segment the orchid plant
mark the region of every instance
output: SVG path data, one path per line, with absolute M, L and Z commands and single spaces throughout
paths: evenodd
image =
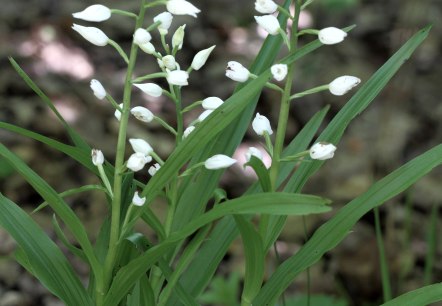
M 86 285 L 82 283 L 68 260 L 58 247 L 18 205 L 0 194 L 0 223 L 17 241 L 16 259 L 51 292 L 67 305 L 198 305 L 202 294 L 208 287 L 230 245 L 239 234 L 242 238 L 245 260 L 241 297 L 237 302 L 242 305 L 275 305 L 290 284 L 301 272 L 306 271 L 326 253 L 340 242 L 363 215 L 404 190 L 442 162 L 442 146 L 438 146 L 419 156 L 375 184 L 363 194 L 340 209 L 309 238 L 301 249 L 266 274 L 266 257 L 282 232 L 288 215 L 304 216 L 329 212 L 332 208 L 329 199 L 301 193 L 303 186 L 325 161 L 333 157 L 340 139 L 350 122 L 371 103 L 404 62 L 428 35 L 429 26 L 418 32 L 354 94 L 318 137 L 314 138 L 327 112 L 327 106 L 315 115 L 289 144 L 285 140 L 290 107 L 295 99 L 326 90 L 337 97 L 347 94 L 362 81 L 355 76 L 341 76 L 327 84 L 297 93 L 293 92 L 295 63 L 323 46 L 342 43 L 353 27 L 298 30 L 299 15 L 312 1 L 286 0 L 279 4 L 271 0 L 259 0 L 248 4 L 263 16 L 255 16 L 257 24 L 269 34 L 254 62 L 247 68 L 234 60 L 228 61 L 225 76 L 238 83 L 234 93 L 226 100 L 211 96 L 195 102 L 183 100 L 181 93 L 189 83 L 189 75 L 203 68 L 217 48 L 209 46 L 195 54 L 191 63 L 177 62 L 176 54 L 184 47 L 185 25 L 180 26 L 170 35 L 174 15 L 187 15 L 194 18 L 205 13 L 186 0 L 141 1 L 139 13 L 112 9 L 100 4 L 92 5 L 72 16 L 83 21 L 100 22 L 119 14 L 135 20 L 131 50 L 127 52 L 98 28 L 74 24 L 71 28 L 89 42 L 99 47 L 112 45 L 127 65 L 123 97 L 112 97 L 98 78 L 90 81 L 91 92 L 98 100 L 106 99 L 114 110 L 119 127 L 115 161 L 107 160 L 99 148 L 91 148 L 77 132 L 64 121 L 50 101 L 12 58 L 11 63 L 27 83 L 36 91 L 58 116 L 72 140 L 72 144 L 65 144 L 1 121 L 0 128 L 30 137 L 66 154 L 97 175 L 97 185 L 80 187 L 59 194 L 12 152 L 0 143 L 0 155 L 14 166 L 45 200 L 38 210 L 48 206 L 54 213 L 54 229 L 59 239 L 69 251 L 90 267 L 90 278 Z M 264 151 L 255 147 L 247 149 L 245 167 L 252 167 L 258 180 L 240 197 L 230 200 L 218 186 L 223 170 L 238 163 L 232 156 L 250 125 L 263 142 Z M 65 201 L 65 197 L 93 189 L 101 190 L 106 196 L 109 208 L 97 240 L 91 241 L 80 219 Z M 131 138 L 127 130 L 129 120 L 139 120 L 148 127 L 155 120 L 170 133 L 175 142 L 174 150 L 166 157 L 161 157 L 149 143 L 149 139 Z M 131 95 L 133 90 L 139 90 L 151 97 L 165 96 L 175 107 L 176 123 L 174 127 L 145 107 L 135 105 Z M 274 90 L 280 94 L 279 115 L 277 123 L 255 111 L 262 90 Z M 134 71 L 138 56 L 147 56 L 158 63 L 158 72 L 137 76 Z M 163 221 L 152 208 L 158 198 L 165 200 L 167 214 Z M 141 223 L 155 233 L 153 241 L 135 230 L 135 223 Z M 201 114 L 188 126 L 184 124 L 188 111 L 202 106 Z M 385 305 L 400 305 L 404 298 L 387 296 Z M 150 173 L 148 181 L 138 181 L 136 172 Z M 163 7 L 165 11 L 155 16 L 149 16 L 152 7 Z M 298 42 L 301 35 L 311 35 L 310 43 L 302 45 Z M 74 239 L 68 239 L 58 220 L 62 221 Z M 269 169 L 262 161 L 266 153 L 272 160 Z M 411 293 L 421 301 L 429 302 L 421 292 Z M 279 57 L 280 46 L 285 47 L 286 57 Z M 157 84 L 163 78 L 169 87 L 164 88 Z M 159 31 L 160 41 L 156 42 L 152 34 Z M 388 280 L 383 287 L 388 291 Z

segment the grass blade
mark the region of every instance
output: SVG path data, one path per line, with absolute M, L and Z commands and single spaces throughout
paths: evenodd
M 89 151 L 90 151 L 90 148 L 86 142 L 82 138 L 79 134 L 72 129 L 55 107 L 51 100 L 49 98 L 32 80 L 26 73 L 12 57 L 9 57 L 9 61 L 13 67 L 19 75 L 26 83 L 43 101 L 52 111 L 60 121 L 68 133 L 76 147 Z
M 442 301 L 442 283 L 439 283 L 427 286 L 426 286 L 410 292 L 404 294 L 391 300 L 388 302 L 381 305 L 382 306 L 424 306 L 441 301 Z
M 337 214 L 318 229 L 307 243 L 294 255 L 280 265 L 262 289 L 254 301 L 253 305 L 266 305 L 273 304 L 279 296 L 290 284 L 297 275 L 318 261 L 322 257 L 324 253 L 332 249 L 343 240 L 354 225 L 364 214 L 405 190 L 423 176 L 442 163 L 442 144 L 417 157 L 382 179 L 376 183 L 366 192 L 349 203 L 337 212 Z
M 75 274 L 71 266 L 60 250 L 53 241 L 49 239 L 42 229 L 23 211 L 14 203 L 0 193 L 0 205 L 1 209 L 0 220 L 0 225 L 5 228 L 7 232 L 11 234 L 22 250 L 20 257 L 22 262 L 24 262 L 24 254 L 26 254 L 26 267 L 31 269 L 31 273 L 51 292 L 58 297 L 68 305 L 88 305 L 92 306 L 93 303 L 79 279 Z

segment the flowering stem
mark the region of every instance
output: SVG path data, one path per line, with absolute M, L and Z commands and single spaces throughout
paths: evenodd
M 282 93 L 284 93 L 284 90 L 282 88 L 275 84 L 268 82 L 264 85 L 264 86 L 271 89 L 278 91 Z M 250 73 L 249 76 L 251 79 L 255 79 L 259 77 L 258 76 L 254 74 Z
M 199 101 L 197 101 L 186 107 L 180 112 L 183 113 L 184 113 L 194 109 L 202 104 L 203 101 L 201 100 Z
M 278 11 L 284 15 L 288 17 L 288 18 L 293 20 L 294 17 L 290 14 L 290 12 L 283 7 L 279 5 L 278 6 Z
M 137 83 L 141 82 L 145 80 L 157 78 L 164 77 L 165 77 L 168 75 L 164 72 L 157 72 L 159 73 L 154 73 L 150 74 L 140 77 L 137 78 L 132 80 L 131 83 Z
M 278 31 L 287 47 L 290 52 L 291 49 L 291 42 L 290 42 L 286 32 L 283 29 L 279 28 Z
M 150 154 L 156 162 L 158 162 L 161 166 L 164 165 L 164 161 L 154 152 L 151 152 Z
M 144 8 L 150 8 L 155 6 L 164 5 L 168 2 L 163 0 L 159 0 L 161 1 L 155 1 L 151 3 L 145 5 Z
M 122 57 L 126 63 L 127 64 L 129 64 L 129 60 L 126 54 L 119 45 L 119 44 L 114 41 L 110 39 L 109 39 L 108 43 L 115 48 Z
M 138 16 L 135 14 L 127 11 L 116 9 L 111 9 L 111 13 L 113 14 L 117 14 L 119 15 L 131 17 L 136 19 Z
M 100 176 L 111 198 L 113 198 L 113 194 L 111 186 L 109 181 L 104 171 L 103 165 L 102 164 L 98 164 L 97 167 L 99 171 Z
M 155 115 L 154 120 L 161 124 L 164 128 L 171 132 L 173 135 L 177 135 L 177 133 L 175 129 L 162 119 L 156 116 Z
M 297 35 L 299 36 L 297 37 L 308 34 L 314 35 L 317 35 L 319 32 L 319 30 L 313 29 L 304 29 L 306 30 L 301 30 Z
M 106 98 L 112 105 L 115 109 L 121 112 L 122 112 L 122 109 L 121 108 L 111 95 L 110 95 L 106 93 Z
M 328 90 L 329 88 L 329 84 L 324 85 L 318 86 L 300 93 L 295 94 L 291 96 L 290 95 L 290 100 L 292 100 L 298 98 L 315 93 L 322 91 Z
M 120 235 L 120 221 L 122 194 L 122 186 L 124 162 L 128 120 L 130 111 L 130 106 L 132 83 L 131 81 L 136 61 L 138 46 L 132 43 L 124 87 L 123 102 L 123 109 L 121 116 L 118 138 L 115 164 L 114 181 L 113 189 L 114 193 L 111 210 L 111 223 L 109 243 L 108 252 L 105 259 L 104 272 L 104 286 L 101 291 L 103 295 L 106 294 L 113 277 L 114 267 L 117 254 L 117 245 Z M 144 8 L 145 0 L 141 0 L 141 8 L 136 22 L 135 29 L 137 29 L 142 26 L 145 10 Z M 99 296 L 97 299 L 97 305 L 99 306 L 103 305 L 103 296 Z
M 161 25 L 161 21 L 156 21 L 156 22 L 150 25 L 146 30 L 147 32 L 148 30 L 148 32 L 153 30 L 154 29 L 158 28 L 159 25 Z
M 276 185 L 277 177 L 279 172 L 280 164 L 280 158 L 284 143 L 288 120 L 289 116 L 290 104 L 290 96 L 294 74 L 294 64 L 289 64 L 287 77 L 283 95 L 281 99 L 281 105 L 276 135 L 275 144 L 273 152 L 273 156 L 272 163 L 270 170 L 270 178 L 272 187 L 272 191 L 276 191 Z M 295 13 L 294 20 L 292 25 L 291 34 L 290 48 L 291 52 L 295 51 L 297 46 L 298 38 L 296 34 L 298 29 L 298 25 L 300 10 L 300 0 L 295 0 Z
M 165 38 L 165 34 L 161 34 L 161 40 L 163 47 L 167 54 L 170 54 L 170 50 L 169 46 L 166 41 Z

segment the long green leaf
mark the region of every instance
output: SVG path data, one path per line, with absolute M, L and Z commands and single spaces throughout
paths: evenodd
M 63 254 L 53 241 L 49 239 L 42 229 L 23 211 L 14 203 L 0 193 L 0 206 L 1 210 L 0 217 L 0 224 L 15 240 L 27 256 L 27 261 L 32 269 L 31 273 L 36 276 L 45 287 L 68 305 L 75 306 L 79 305 L 92 306 L 93 303 L 79 279 L 75 274 L 71 266 Z
M 429 285 L 410 292 L 404 294 L 391 300 L 385 303 L 380 306 L 425 306 L 434 303 L 442 301 L 442 283 L 436 283 L 438 284 Z
M 238 233 L 236 224 L 231 216 L 227 216 L 220 220 L 217 224 L 206 241 L 202 246 L 195 259 L 183 275 L 180 281 L 183 286 L 194 296 L 198 296 L 207 285 L 212 276 L 218 268 L 219 264 L 233 241 L 237 237 Z M 320 126 L 329 108 L 328 106 L 314 115 L 296 136 L 283 152 L 283 157 L 298 153 L 306 149 Z M 293 169 L 295 163 L 287 163 L 287 167 L 283 168 L 278 178 L 278 186 L 282 183 Z M 247 194 L 251 194 L 260 192 L 260 185 L 256 183 L 248 190 Z M 276 218 L 276 222 L 282 218 L 282 216 L 271 216 L 269 225 L 272 225 L 273 217 Z M 167 305 L 176 305 L 176 298 Z
M 67 226 L 74 236 L 82 248 L 96 276 L 101 277 L 101 267 L 95 255 L 84 226 L 75 214 L 67 204 L 50 185 L 49 185 L 36 173 L 25 164 L 22 160 L 0 143 L 0 156 L 3 156 L 27 181 L 42 197 L 46 201 L 47 201 L 56 214 L 58 215 Z
M 357 92 L 334 118 L 321 134 L 317 141 L 326 141 L 332 143 L 337 144 L 341 138 L 345 130 L 353 119 L 369 106 L 369 105 L 380 92 L 399 69 L 406 60 L 411 56 L 414 51 L 422 42 L 428 34 L 430 27 L 426 27 L 417 33 L 411 38 L 364 84 L 360 88 Z M 284 189 L 287 192 L 300 192 L 307 181 L 324 163 L 324 161 L 310 161 L 312 162 L 302 164 L 288 182 Z M 285 217 L 276 218 L 271 218 L 274 225 L 271 229 L 270 234 L 265 241 L 266 246 L 270 247 L 280 234 L 285 223 Z
M 26 73 L 11 56 L 9 60 L 14 69 L 16 70 L 19 75 L 26 83 L 43 101 L 52 111 L 60 121 L 68 133 L 74 143 L 78 148 L 83 149 L 90 152 L 90 148 L 88 145 L 77 132 L 74 131 L 65 120 L 55 107 L 54 105 L 47 95 L 45 95 L 43 91 L 38 87 Z
M 317 230 L 312 237 L 298 252 L 280 265 L 268 281 L 263 287 L 259 294 L 253 302 L 253 305 L 266 305 L 273 304 L 281 294 L 290 284 L 297 275 L 318 261 L 322 257 L 324 253 L 332 249 L 343 240 L 354 225 L 362 216 L 375 207 L 380 205 L 405 190 L 423 176 L 442 163 L 442 145 L 439 145 L 414 159 L 387 176 L 376 183 L 366 192 L 349 203 L 339 211 L 332 219 L 328 221 Z
M 303 215 L 330 211 L 330 207 L 326 206 L 330 201 L 320 197 L 308 195 L 280 193 L 264 193 L 262 194 L 252 195 L 224 202 L 206 213 L 196 218 L 180 230 L 171 234 L 166 240 L 151 249 L 119 270 L 105 299 L 105 305 L 115 305 L 122 299 L 141 276 L 145 274 L 150 267 L 164 255 L 164 252 L 192 234 L 200 228 L 209 223 L 226 215 L 235 214 L 253 214 L 257 213 L 276 214 Z
M 252 224 L 242 216 L 234 216 L 236 223 L 241 234 L 244 248 L 245 262 L 245 269 L 244 286 L 241 298 L 241 305 L 251 305 L 252 300 L 258 293 L 262 284 L 264 274 L 265 260 L 265 253 L 261 237 Z
M 427 36 L 432 26 L 427 26 L 411 37 L 365 84 L 363 84 L 360 88 L 346 104 L 343 108 L 333 119 L 319 137 L 317 141 L 324 141 L 336 144 L 338 143 L 348 125 L 354 118 L 367 108 L 374 99 L 381 91 L 404 63 L 408 60 L 416 49 L 424 40 Z M 308 164 L 304 164 L 296 171 L 296 175 L 289 181 L 286 187 L 285 191 L 299 192 L 308 180 L 322 165 L 325 161 L 315 161 Z

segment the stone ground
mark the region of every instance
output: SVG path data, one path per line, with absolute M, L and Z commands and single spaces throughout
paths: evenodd
M 301 21 L 315 28 L 357 25 L 345 43 L 332 47 L 325 47 L 308 56 L 297 65 L 295 91 L 301 91 L 328 82 L 338 76 L 346 74 L 359 76 L 364 82 L 418 29 L 433 21 L 433 28 L 429 37 L 370 107 L 352 123 L 338 147 L 337 153 L 309 183 L 304 191 L 332 198 L 335 207 L 340 207 L 364 191 L 374 182 L 410 159 L 442 141 L 440 85 L 442 70 L 439 59 L 442 46 L 441 5 L 440 0 L 412 1 L 323 0 L 315 2 Z M 68 141 L 63 129 L 44 105 L 16 74 L 8 63 L 7 56 L 13 56 L 49 96 L 66 119 L 95 147 L 101 148 L 111 161 L 116 139 L 117 124 L 110 106 L 95 99 L 89 88 L 90 78 L 98 78 L 115 97 L 120 97 L 124 64 L 111 47 L 100 48 L 90 45 L 70 29 L 73 20 L 69 14 L 90 5 L 87 1 L 21 0 L 3 3 L 0 12 L 0 120 L 10 122 L 64 142 Z M 183 53 L 179 55 L 178 62 L 189 63 L 197 51 L 215 44 L 217 48 L 204 68 L 192 75 L 189 87 L 184 90 L 184 101 L 193 101 L 209 96 L 228 97 L 235 84 L 224 77 L 225 63 L 230 60 L 237 60 L 248 66 L 264 40 L 253 22 L 253 1 L 213 0 L 193 0 L 203 10 L 198 19 L 176 17 L 173 27 L 187 23 Z M 393 199 L 381 209 L 386 247 L 396 294 L 422 286 L 425 257 L 428 247 L 426 238 L 432 205 L 440 205 L 442 169 L 438 168 L 421 180 L 408 192 Z M 312 269 L 313 292 L 343 297 L 352 305 L 376 305 L 382 297 L 372 214 L 368 214 L 358 224 L 351 235 Z M 64 156 L 38 143 L 0 130 L 0 140 L 20 156 L 58 191 L 96 182 L 86 171 Z M 62 305 L 12 260 L 14 241 L 0 228 L 0 305 Z M 335 97 L 325 93 L 306 97 L 295 102 L 292 107 L 287 139 L 291 139 L 316 111 L 328 104 L 331 108 L 327 121 L 339 111 L 350 96 Z M 0 158 L 0 191 L 30 212 L 41 202 L 40 197 Z M 74 197 L 70 202 L 93 236 L 105 211 L 101 194 Z M 156 125 L 130 124 L 129 134 L 147 138 L 162 156 L 166 157 L 172 146 L 169 135 Z M 300 220 L 294 219 L 285 230 L 278 245 L 282 257 L 288 257 L 301 246 L 303 238 Z M 121 16 L 99 25 L 113 39 L 127 48 L 130 42 L 132 27 Z M 240 195 L 253 180 L 238 167 L 224 174 L 222 183 L 231 196 Z M 167 121 L 173 122 L 173 108 L 167 101 L 148 101 L 136 91 L 134 101 L 139 105 L 145 104 Z M 278 114 L 278 94 L 265 90 L 257 110 L 268 116 L 275 125 Z M 237 242 L 232 248 L 220 271 L 228 275 L 242 267 L 241 243 Z M 438 244 L 432 282 L 442 282 L 441 244 Z M 140 56 L 137 66 L 139 72 L 154 71 L 156 64 L 149 56 Z M 107 6 L 136 11 L 137 1 L 108 1 Z M 51 212 L 45 211 L 34 218 L 54 237 L 50 223 Z M 328 216 L 308 218 L 308 230 L 311 234 Z M 292 293 L 300 293 L 305 289 L 305 274 L 293 284 Z M 245 139 L 248 144 L 255 144 L 260 140 L 249 132 Z M 74 262 L 77 269 L 86 277 L 87 271 L 81 264 Z M 186 120 L 192 121 L 199 113 L 193 111 Z M 301 44 L 310 40 L 302 37 Z

